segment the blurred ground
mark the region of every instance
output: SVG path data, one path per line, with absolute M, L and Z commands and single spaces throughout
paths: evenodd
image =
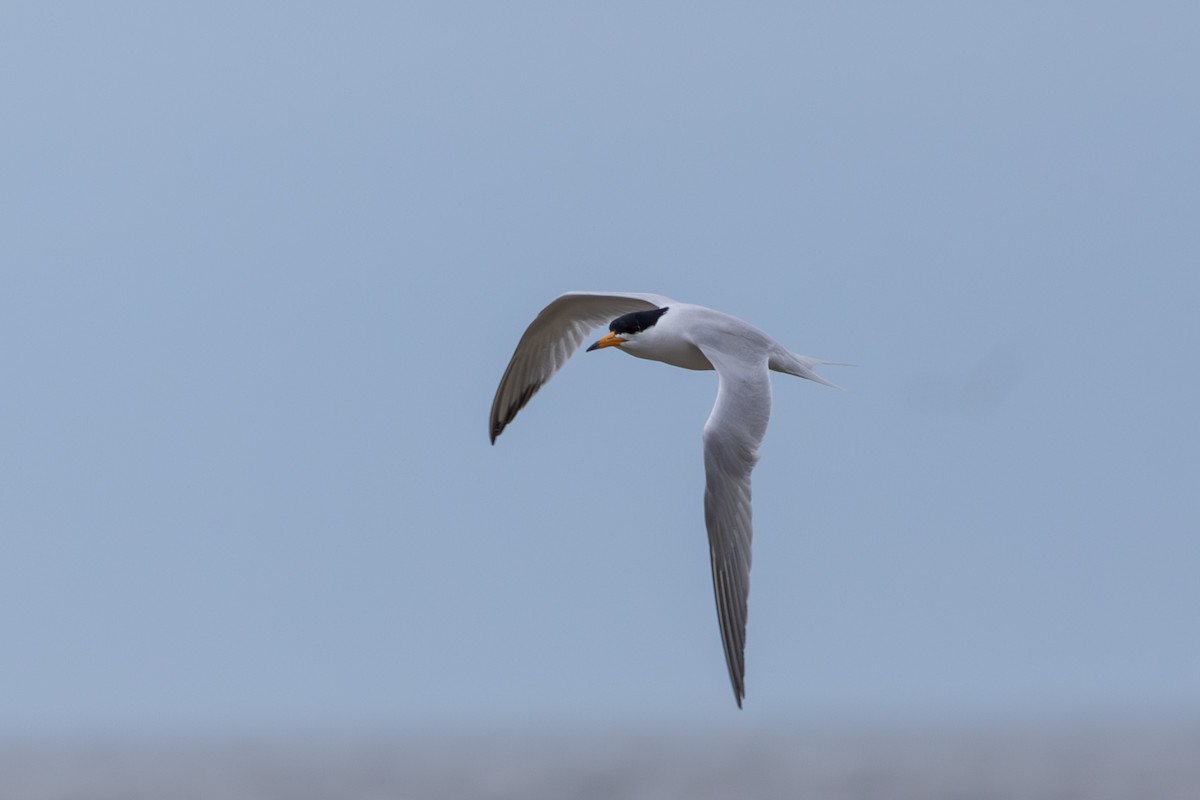
M 577 734 L 441 736 L 422 741 L 407 735 L 322 740 L 315 738 L 137 742 L 7 743 L 0 746 L 0 796 L 8 800 L 271 800 L 419 798 L 504 798 L 570 800 L 577 798 L 785 798 L 928 800 L 1077 798 L 1089 800 L 1194 800 L 1200 796 L 1200 720 L 1193 723 L 1137 723 L 1072 725 L 814 730 L 721 734 L 609 733 Z

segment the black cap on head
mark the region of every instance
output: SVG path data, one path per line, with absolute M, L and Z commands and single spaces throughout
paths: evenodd
M 638 333 L 654 326 L 662 315 L 668 311 L 668 306 L 652 310 L 629 313 L 617 318 L 610 323 L 609 329 L 613 334 L 624 335 Z

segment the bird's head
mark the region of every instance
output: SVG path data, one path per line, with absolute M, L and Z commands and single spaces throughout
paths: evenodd
M 667 307 L 630 313 L 614 319 L 609 325 L 609 333 L 604 336 L 587 348 L 588 352 L 594 350 L 612 346 L 624 347 L 636 346 L 639 336 L 655 326 L 659 319 L 668 311 Z

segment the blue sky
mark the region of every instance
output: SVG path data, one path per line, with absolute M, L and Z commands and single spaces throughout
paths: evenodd
M 743 725 L 822 718 L 908 719 L 998 714 L 1194 713 L 1200 708 L 1198 424 L 1200 142 L 1200 12 L 1186 4 L 932 4 L 813 8 L 703 4 L 350 4 L 77 5 L 7 4 L 0 14 L 0 266 L 0 542 L 0 730 L 17 736 L 118 730 L 533 725 L 729 719 L 734 714 L 713 610 L 701 505 L 700 434 L 716 380 L 605 351 L 575 358 L 491 448 L 485 425 L 493 391 L 521 331 L 544 304 L 567 289 L 648 291 L 722 309 L 755 323 L 795 351 L 858 365 L 825 371 L 845 392 L 777 375 L 772 421 L 755 478 L 755 542 Z

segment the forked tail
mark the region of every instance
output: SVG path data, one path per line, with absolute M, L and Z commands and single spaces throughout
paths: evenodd
M 769 369 L 803 378 L 837 389 L 842 388 L 814 372 L 813 368 L 822 365 L 835 365 L 848 366 L 840 362 L 832 362 L 800 355 L 785 350 L 781 348 L 773 352 L 769 360 Z

